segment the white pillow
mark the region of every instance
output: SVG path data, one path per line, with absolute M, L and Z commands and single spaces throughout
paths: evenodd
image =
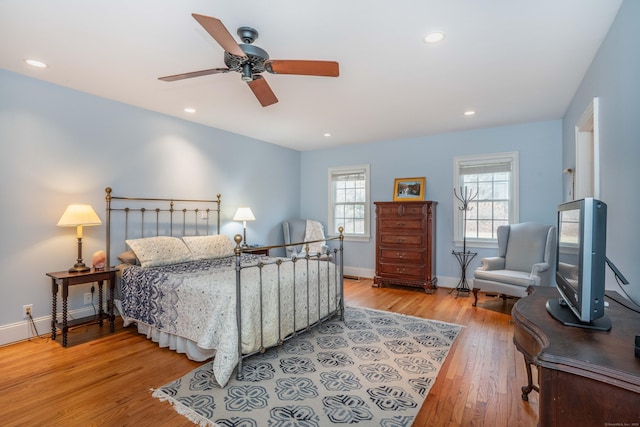
M 234 255 L 235 244 L 227 235 L 207 235 L 205 236 L 185 236 L 182 238 L 193 255 L 194 259 L 210 259 L 226 257 Z
M 186 262 L 194 259 L 189 249 L 180 238 L 167 236 L 157 236 L 153 237 L 126 240 L 127 245 L 133 250 L 140 263 L 141 266 L 146 267 L 168 265 Z

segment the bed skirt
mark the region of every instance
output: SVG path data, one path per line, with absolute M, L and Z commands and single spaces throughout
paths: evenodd
M 213 358 L 216 353 L 216 349 L 205 349 L 201 347 L 195 342 L 186 338 L 162 331 L 152 326 L 143 323 L 134 319 L 131 319 L 123 315 L 122 305 L 120 300 L 115 300 L 114 303 L 123 320 L 123 326 L 126 327 L 135 324 L 137 328 L 138 333 L 144 335 L 149 339 L 158 344 L 162 348 L 168 348 L 173 351 L 186 355 L 191 360 L 202 362 Z
M 139 333 L 144 335 L 149 339 L 156 343 L 162 348 L 166 347 L 176 352 L 185 354 L 190 360 L 201 362 L 213 358 L 216 352 L 215 349 L 204 349 L 200 347 L 194 342 L 186 338 L 160 331 L 158 329 L 140 322 L 136 322 L 138 331 Z

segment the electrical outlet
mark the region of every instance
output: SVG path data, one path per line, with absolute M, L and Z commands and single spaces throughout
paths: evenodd
M 23 305 L 22 314 L 23 312 L 23 317 L 24 319 L 28 319 L 30 315 L 32 315 L 33 304 L 26 304 L 28 305 Z
M 201 219 L 205 220 L 208 219 L 208 212 L 206 210 L 202 210 L 201 213 Z
M 84 304 L 91 304 L 92 302 L 92 293 L 84 293 Z

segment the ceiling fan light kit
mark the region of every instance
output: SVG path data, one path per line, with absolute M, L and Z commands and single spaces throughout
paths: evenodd
M 265 107 L 278 102 L 277 98 L 266 81 L 260 73 L 266 72 L 273 74 L 286 74 L 331 77 L 339 77 L 339 64 L 334 61 L 290 60 L 271 60 L 267 52 L 259 47 L 252 44 L 258 37 L 258 32 L 250 27 L 239 27 L 237 33 L 243 44 L 238 44 L 220 20 L 216 18 L 195 14 L 191 14 L 224 50 L 224 61 L 227 68 L 216 68 L 161 77 L 158 80 L 169 82 L 208 75 L 225 73 L 233 71 L 241 74 L 241 80 L 246 82 L 262 106 Z

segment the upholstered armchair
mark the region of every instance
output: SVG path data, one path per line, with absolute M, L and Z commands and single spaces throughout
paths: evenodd
M 286 256 L 290 258 L 295 257 L 301 258 L 306 255 L 304 242 L 310 241 L 321 240 L 325 240 L 324 228 L 320 222 L 304 219 L 291 219 L 283 222 L 284 245 L 288 245 L 297 243 L 301 244 L 286 247 Z M 329 248 L 325 241 L 309 245 L 309 256 L 315 256 L 327 253 Z
M 529 222 L 498 227 L 497 231 L 498 251 L 498 257 L 488 257 L 481 260 L 482 265 L 474 271 L 473 290 L 474 299 L 473 306 L 477 305 L 478 291 L 498 294 L 504 298 L 508 296 L 523 297 L 527 295 L 527 288 L 531 285 L 555 285 L 556 239 L 556 227 Z

